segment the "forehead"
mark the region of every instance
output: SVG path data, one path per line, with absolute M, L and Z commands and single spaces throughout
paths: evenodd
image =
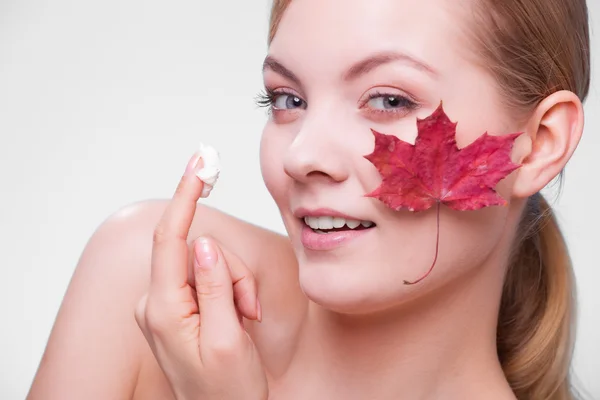
M 284 14 L 270 48 L 270 53 L 285 63 L 292 63 L 306 69 L 313 67 L 318 68 L 321 73 L 328 68 L 339 73 L 339 68 L 373 53 L 389 51 L 401 51 L 426 62 L 442 72 L 446 69 L 456 68 L 461 61 L 459 57 L 466 44 L 463 28 L 466 22 L 464 10 L 468 2 L 452 0 L 292 0 Z

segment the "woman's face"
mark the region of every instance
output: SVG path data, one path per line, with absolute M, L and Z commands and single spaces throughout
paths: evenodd
M 468 10 L 451 0 L 294 0 L 285 12 L 270 48 L 264 71 L 265 86 L 272 95 L 274 111 L 264 130 L 261 148 L 261 165 L 265 182 L 280 210 L 299 262 L 300 284 L 309 298 L 325 307 L 343 312 L 367 312 L 385 309 L 485 269 L 485 265 L 500 265 L 489 260 L 505 260 L 513 225 L 514 206 L 460 212 L 441 207 L 439 256 L 432 274 L 418 285 L 406 286 L 403 281 L 421 278 L 434 260 L 436 242 L 436 209 L 423 212 L 393 211 L 377 200 L 363 196 L 377 187 L 381 181 L 378 171 L 364 156 L 374 151 L 374 138 L 370 128 L 414 144 L 417 135 L 416 119 L 428 117 L 443 100 L 444 108 L 451 120 L 458 122 L 457 141 L 460 149 L 487 131 L 491 134 L 507 134 L 518 130 L 503 107 L 493 79 L 474 58 L 475 52 L 467 36 Z M 504 199 L 510 200 L 510 177 L 497 186 Z M 346 225 L 334 231 L 328 230 L 333 223 Z

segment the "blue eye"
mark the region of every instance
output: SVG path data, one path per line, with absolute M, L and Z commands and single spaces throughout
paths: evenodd
M 415 103 L 405 97 L 399 95 L 385 94 L 376 93 L 376 94 L 371 95 L 367 103 L 370 108 L 381 110 L 391 110 L 401 108 L 410 108 L 414 107 Z
M 306 102 L 297 95 L 282 90 L 274 91 L 266 88 L 264 92 L 259 94 L 256 100 L 257 106 L 268 108 L 272 110 L 291 110 L 300 108 L 301 109 L 306 109 Z
M 306 104 L 302 99 L 297 96 L 292 94 L 282 93 L 281 94 L 275 93 L 273 97 L 272 106 L 276 109 L 286 109 L 305 108 Z

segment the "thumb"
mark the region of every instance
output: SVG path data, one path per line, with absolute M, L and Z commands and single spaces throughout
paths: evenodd
M 233 295 L 232 279 L 221 250 L 215 242 L 207 238 L 200 238 L 194 242 L 194 267 L 200 319 L 200 342 L 208 344 L 213 341 L 221 339 L 228 334 L 236 334 L 241 329 L 234 302 Z

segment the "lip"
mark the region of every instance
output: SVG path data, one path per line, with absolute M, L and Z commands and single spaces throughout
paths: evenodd
M 325 234 L 316 233 L 302 221 L 306 217 L 318 217 L 327 216 L 343 218 L 347 220 L 355 220 L 359 221 L 370 220 L 367 218 L 362 218 L 358 216 L 352 216 L 330 208 L 324 208 L 310 209 L 301 207 L 295 210 L 293 214 L 299 221 L 302 227 L 301 234 L 301 242 L 306 249 L 316 251 L 327 251 L 342 247 L 347 245 L 351 242 L 365 235 L 374 228 L 355 230 L 350 229 L 342 231 L 337 231 Z
M 301 241 L 304 247 L 309 250 L 320 251 L 327 251 L 336 249 L 347 245 L 351 242 L 369 233 L 373 228 L 361 230 L 349 230 L 333 232 L 325 234 L 316 233 L 309 227 L 303 223 L 302 224 Z
M 314 217 L 329 216 L 361 221 L 366 219 L 354 216 L 350 216 L 329 208 L 320 208 L 312 210 L 305 208 L 300 208 L 293 212 L 294 217 L 301 219 L 305 217 Z

